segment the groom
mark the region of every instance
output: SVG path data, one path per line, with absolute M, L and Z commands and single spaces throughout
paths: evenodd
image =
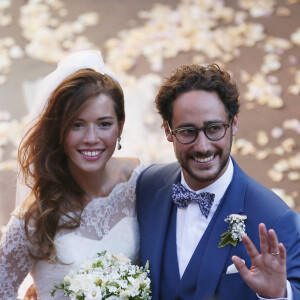
M 161 87 L 156 98 L 156 106 L 163 120 L 163 125 L 167 140 L 173 144 L 178 163 L 149 166 L 140 176 L 137 185 L 137 207 L 141 236 L 141 262 L 143 266 L 149 259 L 153 293 L 153 300 L 191 300 L 218 299 L 222 300 L 278 299 L 300 299 L 300 224 L 299 215 L 290 209 L 279 197 L 244 173 L 230 155 L 232 140 L 238 130 L 239 95 L 237 87 L 227 72 L 223 71 L 216 65 L 201 66 L 197 65 L 183 66 L 172 74 Z M 220 236 L 229 229 L 228 217 L 233 214 L 240 215 L 230 217 L 239 221 L 237 230 L 234 235 Z

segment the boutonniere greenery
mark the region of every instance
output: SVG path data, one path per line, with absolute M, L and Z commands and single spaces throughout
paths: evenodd
M 229 224 L 229 228 L 227 232 L 224 232 L 221 236 L 221 241 L 219 244 L 218 248 L 219 248 L 223 247 L 229 244 L 231 244 L 235 247 L 239 241 L 242 241 L 242 235 L 246 235 L 246 227 L 244 222 L 247 218 L 247 215 L 231 214 L 224 220 Z

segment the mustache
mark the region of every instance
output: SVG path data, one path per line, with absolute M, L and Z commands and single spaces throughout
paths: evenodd
M 191 157 L 206 158 L 204 157 L 214 156 L 218 153 L 214 151 L 207 151 L 206 153 L 202 153 L 194 151 L 190 153 L 189 154 L 190 158 Z

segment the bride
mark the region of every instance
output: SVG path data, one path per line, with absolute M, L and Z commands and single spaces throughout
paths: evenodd
M 70 270 L 79 266 L 86 258 L 96 257 L 98 252 L 105 250 L 114 254 L 122 253 L 131 259 L 133 263 L 137 262 L 139 247 L 139 234 L 135 209 L 135 186 L 137 178 L 143 167 L 137 158 L 112 158 L 116 146 L 121 149 L 120 141 L 125 118 L 123 92 L 114 74 L 106 69 L 99 51 L 88 50 L 71 54 L 59 63 L 56 70 L 45 78 L 38 96 L 37 106 L 32 117 L 40 112 L 33 125 L 27 132 L 20 145 L 18 158 L 22 176 L 31 191 L 29 195 L 19 208 L 13 212 L 0 245 L 0 299 L 17 299 L 18 288 L 28 273 L 32 276 L 39 300 L 53 299 L 50 294 L 54 287 L 54 283 L 59 283 Z M 54 299 L 66 299 L 59 290 Z

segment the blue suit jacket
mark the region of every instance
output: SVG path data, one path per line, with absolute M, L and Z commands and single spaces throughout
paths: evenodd
M 244 300 L 257 299 L 256 295 L 244 282 L 239 274 L 226 274 L 227 267 L 232 264 L 231 257 L 237 255 L 245 260 L 246 265 L 251 268 L 251 261 L 242 242 L 235 247 L 228 245 L 222 248 L 217 247 L 221 240 L 220 235 L 228 230 L 228 224 L 223 220 L 232 213 L 247 215 L 246 226 L 246 232 L 259 250 L 258 224 L 264 222 L 268 229 L 272 228 L 276 231 L 279 241 L 283 243 L 287 250 L 287 271 L 288 279 L 291 283 L 295 300 L 300 299 L 300 219 L 298 214 L 290 209 L 282 200 L 271 191 L 245 174 L 234 161 L 234 172 L 233 179 L 220 203 L 220 208 L 217 214 L 204 248 L 201 252 L 201 256 L 197 254 L 196 250 L 190 262 L 191 265 L 197 260 L 201 260 L 197 274 L 184 274 L 179 285 L 183 286 L 188 283 L 189 279 L 196 277 L 196 287 L 185 294 L 178 295 L 178 299 L 192 300 L 210 299 L 214 297 L 225 300 Z M 144 170 L 138 179 L 136 192 L 137 198 L 137 211 L 141 236 L 141 262 L 143 266 L 149 259 L 153 294 L 153 300 L 160 300 L 160 289 L 164 284 L 161 280 L 161 274 L 166 236 L 172 205 L 171 195 L 172 185 L 180 180 L 180 168 L 178 163 L 159 165 L 153 165 Z

